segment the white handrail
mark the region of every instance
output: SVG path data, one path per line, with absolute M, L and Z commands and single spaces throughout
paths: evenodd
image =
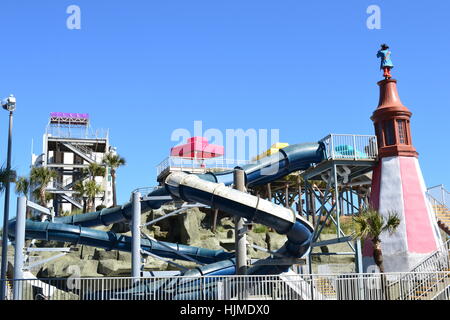
M 15 279 L 9 280 L 14 286 L 18 286 L 22 300 L 32 300 L 36 298 L 35 288 L 45 288 L 41 294 L 48 300 L 169 300 L 185 299 L 195 300 L 242 299 L 313 300 L 402 300 L 433 299 L 440 295 L 445 295 L 450 281 L 448 272 L 404 273 L 387 273 L 383 275 L 378 273 L 354 274 L 298 274 L 292 272 L 279 275 L 241 276 L 174 276 L 170 275 L 138 278 L 128 277 L 111 277 L 85 278 L 75 277 L 63 278 Z M 442 286 L 447 288 L 442 292 Z
M 164 170 L 168 169 L 177 168 L 181 168 L 186 170 L 191 169 L 201 170 L 205 171 L 213 169 L 231 169 L 239 165 L 245 165 L 253 162 L 249 160 L 243 160 L 223 158 L 197 159 L 170 156 L 161 161 L 157 166 L 157 175 L 160 175 Z
M 376 136 L 372 135 L 339 134 L 330 134 L 320 140 L 325 146 L 326 152 L 328 159 L 342 159 L 365 160 L 376 160 L 378 156 L 378 149 Z

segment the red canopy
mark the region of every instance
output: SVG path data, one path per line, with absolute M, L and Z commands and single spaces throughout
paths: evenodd
M 203 137 L 192 137 L 188 139 L 186 144 L 181 145 L 173 147 L 171 149 L 170 155 L 172 156 L 186 158 L 195 159 L 205 159 L 217 157 L 224 155 L 224 147 L 219 145 L 209 144 L 207 139 Z

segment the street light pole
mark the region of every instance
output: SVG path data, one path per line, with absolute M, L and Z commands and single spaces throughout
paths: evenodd
M 15 103 L 15 98 L 11 95 L 7 100 L 6 104 L 2 104 L 3 108 L 9 111 L 9 124 L 7 154 L 7 164 L 6 171 L 7 169 L 8 179 L 5 188 L 4 215 L 3 223 L 2 246 L 2 254 L 1 267 L 0 280 L 6 280 L 7 264 L 8 242 L 8 231 L 9 209 L 10 192 L 11 168 L 12 139 L 13 112 L 15 109 L 16 101 Z M 1 281 L 0 296 L 0 300 L 5 300 L 6 288 L 6 281 Z

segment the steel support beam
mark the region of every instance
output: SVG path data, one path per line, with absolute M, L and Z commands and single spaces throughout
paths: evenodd
M 25 240 L 25 229 L 26 215 L 27 201 L 25 196 L 18 197 L 17 202 L 15 237 L 15 244 L 14 267 L 14 279 L 19 280 L 23 279 L 24 254 Z M 20 282 L 15 282 L 13 293 L 13 300 L 21 300 L 22 295 Z
M 141 207 L 140 196 L 141 196 L 139 192 L 133 192 L 133 204 L 132 227 L 132 275 L 131 275 L 134 279 L 134 281 L 138 281 L 141 276 L 141 242 L 140 223 Z

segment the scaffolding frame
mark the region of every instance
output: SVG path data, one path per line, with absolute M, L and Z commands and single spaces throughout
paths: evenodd
M 305 209 L 307 217 L 311 216 L 314 227 L 311 244 L 311 248 L 319 247 L 341 243 L 347 243 L 349 247 L 350 251 L 346 252 L 325 252 L 313 253 L 310 250 L 309 259 L 309 267 L 312 271 L 312 256 L 329 255 L 354 255 L 356 272 L 362 272 L 362 258 L 360 241 L 345 233 L 341 227 L 341 217 L 355 215 L 368 205 L 368 193 L 371 180 L 367 175 L 371 172 L 376 162 L 375 160 L 333 159 L 331 158 L 303 172 L 302 175 L 304 181 L 305 199 Z M 323 241 L 320 241 L 320 236 L 326 224 L 335 226 L 335 238 Z M 323 181 L 321 188 L 316 186 L 316 181 Z

